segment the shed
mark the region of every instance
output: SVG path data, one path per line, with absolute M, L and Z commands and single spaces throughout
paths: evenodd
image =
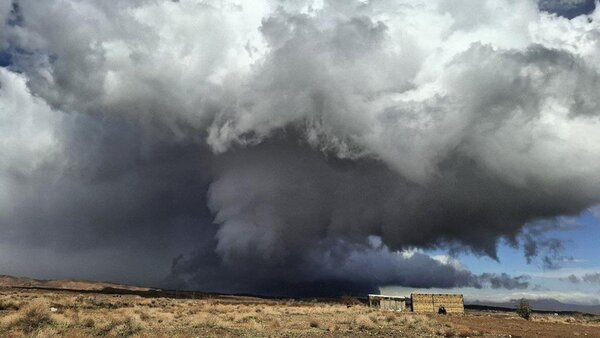
M 406 297 L 398 296 L 379 295 L 369 294 L 368 297 L 369 302 L 369 306 L 386 310 L 401 311 L 406 311 Z
M 423 294 L 413 293 L 411 296 L 412 311 L 420 313 L 437 313 L 440 307 L 444 307 L 447 313 L 464 313 L 464 300 L 462 294 Z

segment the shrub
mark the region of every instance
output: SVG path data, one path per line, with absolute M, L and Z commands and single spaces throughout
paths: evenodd
M 53 323 L 50 313 L 49 308 L 47 304 L 43 302 L 34 302 L 21 309 L 18 314 L 20 316 L 12 323 L 14 327 L 18 328 L 29 334 L 34 332 L 41 328 Z
M 126 317 L 124 318 L 114 319 L 109 322 L 103 327 L 99 328 L 98 333 L 99 336 L 111 336 L 120 338 L 123 337 L 129 337 L 141 331 L 141 326 L 130 317 Z
M 128 318 L 113 328 L 112 333 L 117 337 L 129 337 L 141 331 L 141 327 L 136 323 L 129 318 Z
M 281 324 L 279 320 L 275 319 L 276 320 L 271 321 L 269 325 L 270 329 L 273 330 L 279 330 L 281 328 Z
M 336 324 L 330 324 L 328 328 L 326 329 L 331 332 L 337 331 L 339 330 L 339 326 Z
M 389 323 L 394 322 L 396 320 L 396 316 L 395 316 L 391 314 L 387 314 L 385 317 L 385 321 Z
M 360 304 L 360 301 L 354 297 L 353 297 L 349 295 L 343 295 L 341 298 L 341 303 L 347 306 L 348 307 L 350 307 L 354 305 Z
M 523 299 L 521 300 L 520 300 L 516 311 L 519 316 L 527 320 L 530 320 L 533 310 L 528 301 L 524 299 Z
M 1 302 L 0 300 L 0 311 L 14 311 L 19 310 L 19 304 L 18 306 L 15 302 L 7 301 L 2 300 Z
M 83 320 L 81 324 L 85 327 L 91 328 L 95 327 L 96 324 L 93 318 L 87 318 Z

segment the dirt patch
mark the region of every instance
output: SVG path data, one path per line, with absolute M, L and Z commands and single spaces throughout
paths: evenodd
M 518 337 L 600 337 L 600 325 L 589 323 L 567 323 L 543 321 L 536 321 L 534 314 L 534 319 L 530 321 L 525 320 L 513 314 L 492 314 L 468 313 L 464 315 L 438 316 L 432 316 L 438 323 L 451 326 L 458 331 L 475 332 L 481 335 L 507 336 Z

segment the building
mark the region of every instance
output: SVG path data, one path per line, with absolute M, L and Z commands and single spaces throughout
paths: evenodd
M 462 294 L 423 294 L 413 293 L 411 296 L 411 311 L 419 313 L 438 313 L 441 307 L 443 307 L 447 313 L 464 313 L 464 300 Z
M 401 311 L 407 311 L 406 301 L 406 297 L 395 296 L 379 295 L 369 294 L 368 297 L 369 302 L 369 306 L 386 310 Z
M 464 300 L 462 294 L 427 294 L 413 293 L 410 297 L 379 295 L 370 294 L 368 297 L 369 305 L 371 307 L 387 310 L 402 311 L 410 311 L 418 313 L 439 313 L 442 307 L 446 313 L 464 313 Z

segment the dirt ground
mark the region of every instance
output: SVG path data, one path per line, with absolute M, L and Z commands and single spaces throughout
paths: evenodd
M 579 316 L 572 317 L 535 315 L 532 321 L 527 321 L 512 314 L 468 312 L 464 315 L 452 315 L 444 316 L 382 311 L 358 304 L 349 307 L 341 302 L 329 302 L 261 299 L 249 297 L 216 297 L 196 299 L 149 298 L 133 295 L 115 295 L 61 291 L 13 289 L 0 289 L 0 337 L 229 337 L 568 337 L 579 336 L 600 337 L 600 318 Z
M 515 314 L 492 314 L 468 311 L 465 315 L 459 316 L 435 316 L 433 317 L 438 323 L 451 325 L 456 330 L 460 332 L 466 332 L 477 333 L 484 336 L 521 337 L 600 337 L 600 319 L 596 317 L 572 316 L 534 315 L 531 321 L 527 321 L 519 317 Z

